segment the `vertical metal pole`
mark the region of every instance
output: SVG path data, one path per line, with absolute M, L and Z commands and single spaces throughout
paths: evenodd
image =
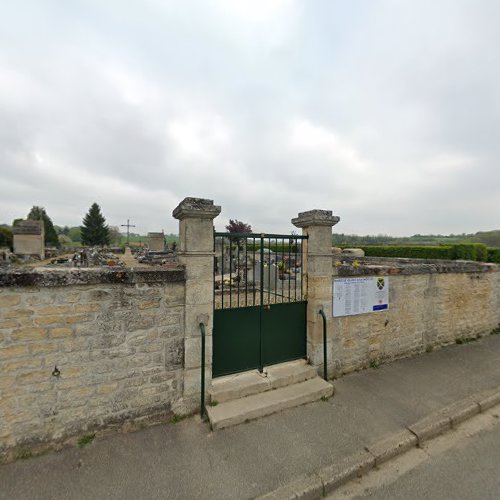
M 274 299 L 274 303 L 277 304 L 278 302 L 277 297 L 278 299 L 278 280 L 279 268 L 277 264 L 277 262 L 276 261 L 274 265 L 275 275 L 275 280 Z M 276 238 L 276 245 L 278 240 Z M 277 261 L 277 256 L 276 259 Z
M 327 348 L 326 321 L 326 317 L 324 312 L 322 309 L 318 313 L 322 316 L 323 322 L 323 346 L 324 368 L 323 370 L 324 374 L 324 380 L 326 381 L 328 380 L 327 373 Z
M 256 304 L 256 263 L 255 259 L 256 241 L 254 236 L 253 238 L 253 287 L 253 304 L 251 305 L 255 306 Z
M 230 274 L 229 278 L 229 306 L 231 309 L 232 305 L 232 239 L 230 235 L 229 237 L 229 241 L 230 245 L 229 250 L 229 270 Z
M 288 241 L 288 301 L 290 304 L 291 300 L 291 267 L 290 263 L 291 257 L 291 248 L 290 246 L 291 242 L 289 238 Z
M 241 280 L 240 271 L 240 243 L 239 238 L 236 239 L 237 251 L 237 262 L 236 267 L 237 275 L 236 279 L 237 285 L 237 306 L 239 309 L 240 303 L 240 278 Z
M 247 268 L 248 260 L 248 238 L 245 238 L 245 260 L 244 269 L 245 289 L 245 306 L 248 306 L 248 296 L 247 298 L 248 292 L 248 266 Z
M 268 252 L 268 281 L 267 300 L 268 298 L 267 304 L 269 305 L 271 301 L 270 300 L 270 277 L 271 279 L 270 273 L 271 265 L 270 267 L 271 259 L 271 248 L 270 237 L 268 237 L 268 244 L 267 246 L 269 251 Z
M 263 370 L 263 343 L 262 334 L 263 320 L 264 294 L 264 290 L 263 286 L 264 280 L 264 236 L 265 235 L 261 234 L 261 241 L 260 254 L 261 258 L 260 269 L 260 305 L 260 333 L 259 337 L 260 345 L 260 351 L 259 370 L 262 374 Z
M 202 419 L 205 415 L 206 411 L 205 406 L 205 326 L 202 322 L 199 324 L 201 333 L 201 394 L 200 413 Z
M 222 243 L 221 264 L 221 309 L 224 309 L 224 268 L 225 254 L 225 250 L 224 245 L 225 247 L 224 241 L 225 243 L 225 237 L 222 237 Z
M 297 254 L 298 240 L 294 240 L 294 297 L 295 303 L 297 300 L 297 272 L 296 274 L 297 266 Z

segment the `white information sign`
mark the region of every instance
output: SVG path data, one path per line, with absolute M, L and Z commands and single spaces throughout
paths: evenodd
M 333 281 L 333 316 L 338 317 L 383 311 L 389 309 L 389 281 L 388 277 L 355 277 L 353 278 L 335 278 Z

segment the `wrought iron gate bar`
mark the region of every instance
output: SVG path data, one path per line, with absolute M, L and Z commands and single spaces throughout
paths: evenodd
M 259 239 L 263 238 L 280 239 L 280 238 L 292 240 L 303 239 L 308 239 L 308 235 L 285 235 L 281 234 L 261 233 L 263 234 L 257 233 L 236 233 L 218 232 L 214 232 L 214 237 L 222 237 L 234 239 L 235 238 L 242 238 L 242 237 Z
M 289 303 L 303 301 L 303 276 L 304 242 L 309 237 L 305 235 L 287 235 L 247 233 L 226 233 L 214 232 L 214 249 L 216 254 L 214 262 L 214 309 L 227 309 L 256 306 L 269 308 L 272 304 Z
M 220 376 L 256 368 L 262 371 L 265 366 L 306 357 L 306 336 L 307 302 L 303 292 L 304 260 L 307 250 L 307 235 L 296 235 L 214 232 L 214 323 L 212 376 Z

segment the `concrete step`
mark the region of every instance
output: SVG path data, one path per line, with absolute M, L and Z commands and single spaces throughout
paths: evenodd
M 235 425 L 283 410 L 316 401 L 324 397 L 330 397 L 333 393 L 333 385 L 317 377 L 290 385 L 237 399 L 206 408 L 212 429 L 216 430 Z
M 216 378 L 212 380 L 212 386 L 208 391 L 211 402 L 221 403 L 278 388 L 311 379 L 317 376 L 317 372 L 315 368 L 310 365 L 304 360 L 296 360 L 264 368 L 263 374 L 256 370 Z

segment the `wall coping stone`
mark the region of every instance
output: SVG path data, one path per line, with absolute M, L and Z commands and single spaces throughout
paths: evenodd
M 39 286 L 63 286 L 105 284 L 125 284 L 185 282 L 185 270 L 181 265 L 175 268 L 163 269 L 135 269 L 131 268 L 121 269 L 88 268 L 66 269 L 59 269 L 39 267 L 31 268 L 0 270 L 0 287 Z
M 422 259 L 396 258 L 370 257 L 354 257 L 343 255 L 333 257 L 333 266 L 337 269 L 339 277 L 346 276 L 387 275 L 404 275 L 423 274 L 446 273 L 482 273 L 497 272 L 500 270 L 499 266 L 495 264 L 470 261 L 452 260 Z M 342 262 L 338 266 L 336 262 Z M 353 265 L 355 261 L 357 265 Z
M 332 215 L 332 210 L 325 210 L 315 209 L 307 211 L 303 212 L 299 212 L 298 217 L 292 219 L 291 221 L 294 226 L 301 228 L 312 226 L 329 226 L 331 227 L 339 222 L 340 217 Z
M 222 207 L 214 205 L 213 200 L 193 197 L 186 197 L 172 212 L 173 217 L 179 220 L 182 220 L 186 218 L 213 219 L 219 215 Z

